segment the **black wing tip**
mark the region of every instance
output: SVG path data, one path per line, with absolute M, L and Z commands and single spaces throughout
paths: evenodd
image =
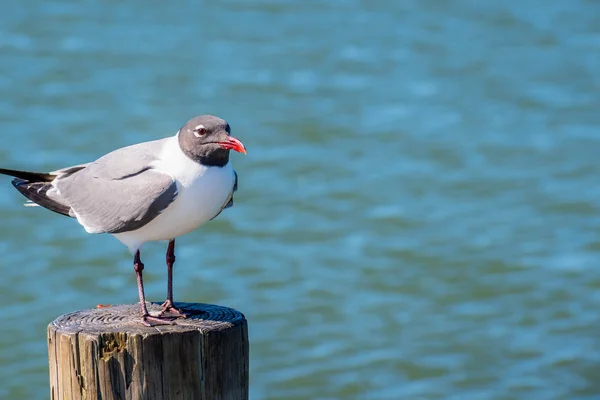
M 19 179 L 31 182 L 52 182 L 56 177 L 55 175 L 47 173 L 33 172 L 17 170 L 8 169 L 0 168 L 0 173 L 5 175 L 12 176 Z

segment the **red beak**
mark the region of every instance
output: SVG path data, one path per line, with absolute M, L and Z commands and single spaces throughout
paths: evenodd
M 227 141 L 225 142 L 218 142 L 218 144 L 222 147 L 226 149 L 234 150 L 241 153 L 245 154 L 247 153 L 245 147 L 242 142 L 235 138 L 231 136 L 229 136 Z

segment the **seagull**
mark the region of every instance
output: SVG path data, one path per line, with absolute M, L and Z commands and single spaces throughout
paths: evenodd
M 30 172 L 0 168 L 0 173 L 14 177 L 12 185 L 29 200 L 25 206 L 39 206 L 75 219 L 90 234 L 108 233 L 112 235 L 129 248 L 134 257 L 133 264 L 136 275 L 141 312 L 141 322 L 147 326 L 170 324 L 177 318 L 186 318 L 185 314 L 174 305 L 172 285 L 175 256 L 175 239 L 194 230 L 205 223 L 215 218 L 225 209 L 233 206 L 233 195 L 238 185 L 238 179 L 229 159 L 231 150 L 246 154 L 243 143 L 230 135 L 230 125 L 224 120 L 210 114 L 193 117 L 172 137 L 137 144 L 115 150 L 90 163 L 73 166 L 46 173 Z M 144 268 L 139 251 L 143 244 L 151 241 L 168 241 L 166 261 L 168 275 L 167 297 L 158 315 L 150 315 L 146 305 L 142 274 Z

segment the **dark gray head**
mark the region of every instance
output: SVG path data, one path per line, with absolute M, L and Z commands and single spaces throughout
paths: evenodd
M 230 126 L 225 120 L 211 115 L 203 115 L 195 117 L 190 120 L 180 129 L 178 138 L 181 149 L 188 157 L 197 162 L 207 166 L 216 166 L 220 167 L 224 166 L 228 163 L 230 150 L 234 150 L 246 154 L 245 146 L 237 139 L 230 136 Z

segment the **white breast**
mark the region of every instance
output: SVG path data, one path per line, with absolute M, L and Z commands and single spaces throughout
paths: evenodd
M 206 167 L 195 162 L 187 157 L 180 149 L 177 136 L 168 141 L 160 158 L 153 166 L 157 170 L 170 174 L 176 181 L 178 189 L 178 195 L 174 202 L 156 218 L 138 230 L 114 235 L 118 239 L 126 245 L 132 252 L 137 250 L 142 244 L 149 241 L 169 240 L 190 232 L 215 217 L 228 199 L 233 187 L 235 178 L 233 169 L 230 163 L 223 167 Z

